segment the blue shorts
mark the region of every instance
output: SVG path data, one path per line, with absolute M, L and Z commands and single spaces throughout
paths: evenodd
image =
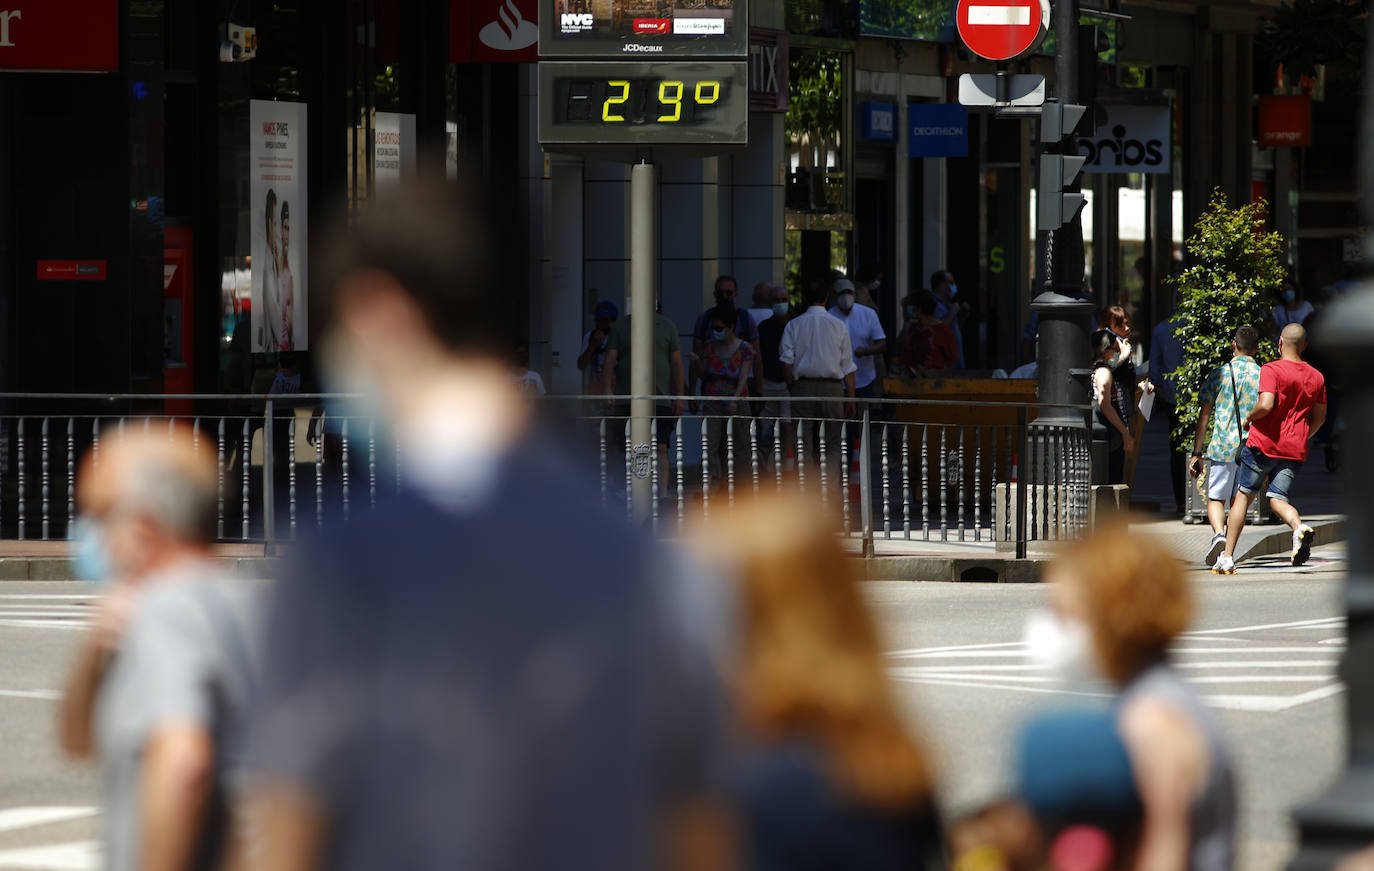
M 1267 457 L 1263 452 L 1246 445 L 1240 455 L 1239 490 L 1249 496 L 1258 492 L 1266 477 L 1271 480 L 1266 494 L 1269 498 L 1291 503 L 1289 491 L 1303 461 Z

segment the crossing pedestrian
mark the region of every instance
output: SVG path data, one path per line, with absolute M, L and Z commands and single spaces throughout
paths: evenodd
M 720 576 L 734 580 L 738 591 L 740 632 L 731 669 L 742 738 L 732 785 L 745 842 L 743 867 L 760 871 L 915 871 L 943 866 L 931 759 L 898 714 L 876 628 L 860 589 L 854 561 L 842 552 L 827 516 L 788 493 L 736 506 L 700 535 L 699 548 Z
M 742 469 L 748 460 L 748 441 L 741 437 L 746 424 L 739 416 L 742 410 L 738 400 L 749 395 L 749 377 L 754 367 L 754 353 L 752 347 L 735 334 L 736 311 L 733 305 L 723 304 L 710 311 L 708 320 L 711 340 L 706 347 L 701 363 L 703 404 L 702 409 L 708 436 L 709 454 L 707 461 L 712 480 L 720 483 L 725 481 L 727 473 L 733 474 L 731 464 L 736 456 Z
M 216 531 L 217 476 L 214 454 L 198 446 L 185 428 L 167 434 L 132 430 L 105 438 L 83 461 L 76 494 L 82 512 L 75 538 L 77 569 L 88 579 L 105 583 L 99 610 L 70 675 L 60 711 L 60 738 L 63 749 L 75 759 L 99 757 L 104 780 L 103 867 L 112 871 L 143 869 L 216 869 L 226 856 L 230 831 L 230 777 L 240 756 L 243 712 L 254 678 L 248 592 L 211 562 L 209 545 Z
M 1249 429 L 1247 442 L 1240 455 L 1239 494 L 1233 501 L 1229 515 L 1225 548 L 1213 568 L 1215 574 L 1235 574 L 1234 554 L 1251 503 L 1267 479 L 1270 509 L 1294 531 L 1290 565 L 1301 566 L 1308 560 L 1315 534 L 1291 502 L 1291 489 L 1307 456 L 1309 440 L 1320 430 L 1326 419 L 1326 385 L 1321 373 L 1301 358 L 1307 347 L 1307 332 L 1299 323 L 1284 327 L 1279 339 L 1280 358 L 1261 367 L 1257 402 L 1241 424 Z
M 1210 375 L 1199 396 L 1201 404 L 1189 465 L 1189 472 L 1196 478 L 1206 469 L 1207 517 L 1214 533 L 1203 564 L 1212 567 L 1226 546 L 1226 516 L 1239 483 L 1239 459 L 1245 436 L 1243 421 L 1256 404 L 1261 370 L 1253 358 L 1258 348 L 1258 332 L 1253 326 L 1242 326 L 1235 331 L 1232 344 L 1232 359 L 1218 368 Z M 1207 445 L 1206 452 L 1202 448 L 1205 438 Z M 1209 423 L 1212 433 L 1207 437 Z
M 1169 656 L 1172 643 L 1190 624 L 1194 603 L 1181 564 L 1161 543 L 1123 529 L 1105 530 L 1068 548 L 1046 571 L 1052 610 L 1034 615 L 1028 623 L 1027 642 L 1033 658 L 1071 685 L 1082 686 L 1090 680 L 1105 680 L 1116 689 L 1116 721 L 1129 755 L 1144 814 L 1135 869 L 1185 869 L 1189 871 L 1229 871 L 1234 867 L 1237 818 L 1236 788 L 1230 759 L 1219 724 L 1193 687 L 1185 681 Z
M 690 379 L 687 386 L 689 391 L 694 393 L 703 374 L 701 361 L 711 340 L 709 324 L 709 316 L 714 307 L 724 304 L 735 306 L 739 286 L 733 276 L 721 275 L 716 279 L 713 289 L 714 304 L 699 315 L 693 327 L 693 338 Z M 735 335 L 750 344 L 754 352 L 756 364 L 750 377 L 758 378 L 759 340 L 757 323 L 746 308 L 736 308 Z
M 725 864 L 710 848 L 724 811 L 715 798 L 723 781 L 724 705 L 714 657 L 718 599 L 662 547 L 599 504 L 596 483 L 567 455 L 566 440 L 540 429 L 533 408 L 510 378 L 504 330 L 512 315 L 488 300 L 492 266 L 514 255 L 497 247 L 517 236 L 491 224 L 501 209 L 468 207 L 476 198 L 429 179 L 389 190 L 326 234 L 317 309 L 325 309 L 322 351 L 333 383 L 376 412 L 401 458 L 400 492 L 381 492 L 368 519 L 333 525 L 294 546 L 267 601 L 262 688 L 254 697 L 247 765 L 263 843 L 238 867 L 284 869 L 619 869 Z
M 825 305 L 830 289 L 829 280 L 817 278 L 807 282 L 803 295 L 806 311 L 786 324 L 780 344 L 779 356 L 793 399 L 794 411 L 802 427 L 805 449 L 814 462 L 820 460 L 819 450 L 821 438 L 832 448 L 834 456 L 838 456 L 838 429 L 833 423 L 838 417 L 852 417 L 856 370 L 849 333 L 847 327 L 827 312 Z M 847 399 L 844 404 L 832 400 Z

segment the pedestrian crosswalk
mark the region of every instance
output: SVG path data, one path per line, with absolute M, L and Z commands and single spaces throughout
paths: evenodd
M 1345 625 L 1343 616 L 1268 624 L 1193 631 L 1181 637 L 1174 650 L 1175 664 L 1214 708 L 1248 712 L 1280 712 L 1333 696 L 1344 689 L 1335 672 L 1345 645 Z M 1110 696 L 1109 688 L 1064 688 L 1054 675 L 1030 661 L 1022 641 L 899 650 L 890 654 L 890 673 L 894 679 L 914 684 L 1027 693 Z
M 0 594 L 0 627 L 31 629 L 79 630 L 87 626 L 93 613 L 95 597 L 85 593 L 50 594 L 44 593 L 28 593 L 24 594 Z
M 100 847 L 94 836 L 99 809 L 89 806 L 32 806 L 0 809 L 0 871 L 94 871 L 100 867 Z

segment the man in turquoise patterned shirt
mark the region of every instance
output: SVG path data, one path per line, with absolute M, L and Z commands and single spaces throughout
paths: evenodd
M 1200 474 L 1203 456 L 1208 460 L 1207 515 L 1214 533 L 1204 561 L 1210 567 L 1226 545 L 1225 524 L 1229 503 L 1235 494 L 1238 482 L 1239 456 L 1245 436 L 1242 423 L 1257 401 L 1260 367 L 1252 357 L 1258 347 L 1258 332 L 1253 326 L 1240 326 L 1233 337 L 1233 359 L 1214 370 L 1200 394 L 1201 407 L 1189 465 L 1190 473 L 1195 477 Z M 1204 455 L 1202 444 L 1210 420 L 1213 429 Z

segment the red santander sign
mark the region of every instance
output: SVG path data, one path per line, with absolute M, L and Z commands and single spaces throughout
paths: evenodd
M 956 27 L 961 39 L 973 53 L 984 59 L 1001 62 L 1017 59 L 1038 47 L 1048 31 L 1050 20 L 1049 0 L 959 0 L 956 12 Z
M 0 0 L 0 70 L 111 72 L 119 69 L 119 0 Z

